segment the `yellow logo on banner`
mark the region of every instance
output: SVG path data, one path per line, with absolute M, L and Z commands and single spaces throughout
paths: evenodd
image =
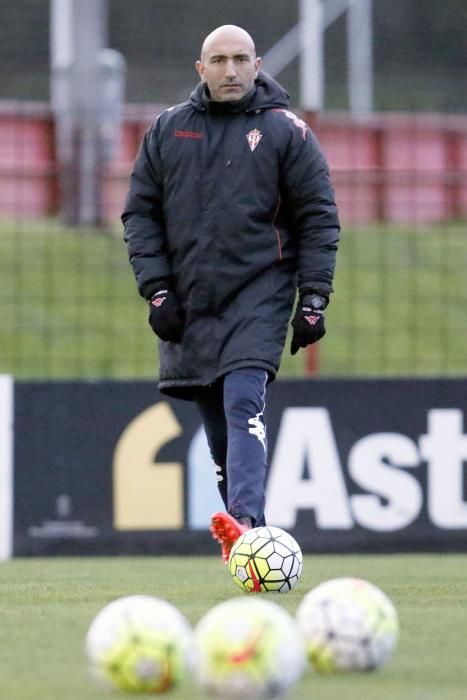
M 121 530 L 176 529 L 183 527 L 183 464 L 176 462 L 155 462 L 154 457 L 163 445 L 177 437 L 183 431 L 167 402 L 161 402 L 145 410 L 130 423 L 122 434 L 115 449 L 113 469 L 114 509 L 114 529 Z

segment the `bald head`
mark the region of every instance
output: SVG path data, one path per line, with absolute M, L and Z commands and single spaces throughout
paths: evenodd
M 255 78 L 260 66 L 261 59 L 256 57 L 255 45 L 251 36 L 243 29 L 235 25 L 223 25 L 216 29 L 207 36 L 203 43 L 200 60 L 196 61 L 196 68 L 202 81 L 206 83 L 212 100 L 217 101 L 236 101 L 240 99 L 253 87 Z
M 201 60 L 203 60 L 204 55 L 211 50 L 213 45 L 215 47 L 217 43 L 221 43 L 225 41 L 236 41 L 240 43 L 250 51 L 251 51 L 254 57 L 256 57 L 256 49 L 252 37 L 242 28 L 236 25 L 222 25 L 211 32 L 204 40 L 201 51 Z

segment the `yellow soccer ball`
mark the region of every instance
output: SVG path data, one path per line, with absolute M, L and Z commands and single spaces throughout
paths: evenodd
M 186 619 L 178 609 L 166 601 L 152 596 L 135 595 L 116 599 L 103 608 L 92 621 L 86 637 L 86 651 L 92 675 L 104 686 L 130 692 L 163 693 L 178 683 L 188 668 L 192 645 L 192 631 Z
M 302 571 L 303 559 L 301 550 L 295 539 L 288 533 L 280 528 L 269 526 L 263 526 L 248 530 L 238 538 L 231 550 L 229 561 L 229 569 L 234 582 L 243 590 L 247 592 L 265 592 L 272 591 L 283 593 L 290 591 L 297 583 Z
M 195 677 L 199 685 L 212 697 L 222 700 L 264 700 L 281 696 L 300 679 L 306 664 L 303 642 L 294 619 L 283 608 L 269 600 L 257 597 L 238 597 L 215 606 L 203 617 L 195 628 L 194 643 L 194 659 Z

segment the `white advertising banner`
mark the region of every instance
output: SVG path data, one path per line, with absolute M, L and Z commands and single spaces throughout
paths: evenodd
M 0 375 L 0 561 L 10 559 L 12 552 L 12 527 L 13 505 L 13 377 L 6 375 Z

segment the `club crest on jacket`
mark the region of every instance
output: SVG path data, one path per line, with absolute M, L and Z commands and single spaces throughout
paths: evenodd
M 247 134 L 247 138 L 249 145 L 251 151 L 254 151 L 263 136 L 259 129 L 256 128 L 252 130 Z

